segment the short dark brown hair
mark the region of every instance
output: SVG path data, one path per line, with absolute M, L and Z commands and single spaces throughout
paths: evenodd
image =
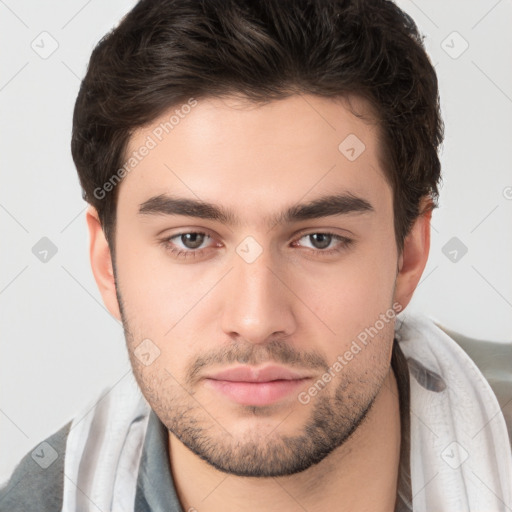
M 400 250 L 414 220 L 421 214 L 420 206 L 422 198 L 431 197 L 431 208 L 437 205 L 440 165 L 437 150 L 443 139 L 444 127 L 440 112 L 437 76 L 423 45 L 423 38 L 411 17 L 387 0 L 142 0 L 94 48 L 74 108 L 71 148 L 85 200 L 96 208 L 112 253 L 114 246 L 118 187 L 109 187 L 109 193 L 99 193 L 124 164 L 129 140 L 135 130 L 150 123 L 176 105 L 184 104 L 190 99 L 235 95 L 263 103 L 297 94 L 312 94 L 328 98 L 346 98 L 355 94 L 368 101 L 379 129 L 380 158 L 384 173 L 392 187 L 396 242 Z

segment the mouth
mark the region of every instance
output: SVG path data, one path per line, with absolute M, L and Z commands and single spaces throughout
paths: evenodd
M 247 366 L 240 366 L 228 369 L 204 377 L 205 384 L 216 392 L 241 405 L 261 406 L 273 404 L 299 390 L 306 382 L 312 378 L 311 374 L 305 371 L 296 371 L 285 367 L 272 365 L 260 368 Z

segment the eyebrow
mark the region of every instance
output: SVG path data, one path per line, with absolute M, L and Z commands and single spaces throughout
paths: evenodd
M 342 215 L 353 213 L 359 214 L 369 212 L 374 212 L 373 206 L 365 199 L 348 193 L 323 196 L 306 203 L 293 205 L 284 211 L 267 218 L 268 224 L 290 223 L 324 217 Z M 239 218 L 230 210 L 218 205 L 200 200 L 171 196 L 164 193 L 149 199 L 140 204 L 138 214 L 143 215 L 165 215 L 169 216 L 180 215 L 218 221 L 232 226 L 241 224 Z

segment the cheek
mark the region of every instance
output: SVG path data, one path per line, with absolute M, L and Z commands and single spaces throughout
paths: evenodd
M 396 271 L 396 250 L 393 239 L 391 244 L 384 238 L 369 241 L 338 263 L 324 267 L 320 270 L 305 273 L 297 282 L 298 287 L 297 294 L 302 297 L 316 314 L 339 337 L 353 336 L 357 331 L 374 324 L 381 314 L 389 310 L 392 302 Z
M 201 292 L 200 281 L 191 279 L 191 265 L 186 268 L 173 264 L 163 248 L 153 245 L 149 246 L 147 241 L 136 242 L 136 236 L 119 239 L 118 277 L 120 289 L 128 319 L 132 319 L 139 324 L 140 328 L 149 328 L 156 336 L 163 337 L 186 313 L 187 309 L 191 308 Z
M 208 301 L 213 300 L 210 292 L 218 281 L 217 271 L 208 271 L 206 266 L 192 265 L 177 265 L 168 260 L 163 249 L 148 248 L 144 251 L 138 250 L 132 239 L 117 245 L 123 249 L 123 258 L 118 258 L 117 269 L 118 284 L 123 304 L 124 314 L 130 333 L 126 340 L 131 353 L 146 339 L 150 340 L 158 347 L 159 356 L 147 371 L 141 365 L 140 370 L 148 374 L 158 374 L 167 370 L 177 374 L 183 361 L 187 361 L 201 349 L 201 340 L 211 339 L 202 330 L 209 327 L 197 317 L 210 309 Z M 135 359 L 135 365 L 140 366 Z

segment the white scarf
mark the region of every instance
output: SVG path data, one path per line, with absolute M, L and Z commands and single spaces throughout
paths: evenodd
M 512 455 L 505 421 L 496 398 L 490 386 L 475 364 L 458 344 L 425 317 L 403 313 L 397 319 L 396 334 L 405 357 L 412 358 L 440 376 L 447 388 L 440 392 L 429 391 L 420 385 L 414 377 L 410 376 L 410 392 L 411 475 L 414 512 L 506 512 L 512 510 Z M 117 384 L 104 390 L 101 399 L 90 404 L 73 420 L 66 445 L 62 512 L 76 512 L 101 511 L 124 512 L 133 511 L 140 460 L 150 412 L 150 407 L 141 392 L 131 370 Z

